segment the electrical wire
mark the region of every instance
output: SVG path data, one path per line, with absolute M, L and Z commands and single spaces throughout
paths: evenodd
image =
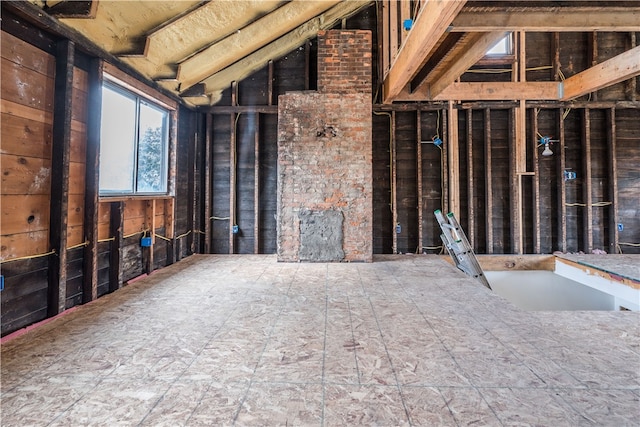
M 602 201 L 600 202 L 595 202 L 590 205 L 593 207 L 603 207 L 608 206 L 612 204 L 612 202 L 608 202 Z M 576 207 L 586 207 L 587 205 L 583 203 L 565 203 L 565 206 Z
M 18 257 L 1 261 L 0 264 L 4 264 L 4 263 L 16 261 L 21 260 L 25 260 L 38 258 L 48 256 L 56 253 L 55 249 L 45 253 L 34 255 Z
M 189 235 L 192 231 L 191 230 L 187 231 L 187 232 L 180 235 L 176 237 L 176 240 L 180 239 Z

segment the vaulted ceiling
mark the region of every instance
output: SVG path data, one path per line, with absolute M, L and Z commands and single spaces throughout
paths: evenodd
M 240 80 L 266 65 L 268 61 L 281 57 L 316 36 L 319 30 L 327 29 L 366 6 L 372 4 L 371 0 L 293 0 L 247 0 L 235 1 L 227 0 L 205 1 L 192 0 L 168 1 L 48 1 L 34 0 L 33 2 L 66 25 L 76 30 L 105 50 L 175 94 L 182 95 L 186 102 L 194 105 L 213 104 L 232 81 Z
M 374 2 L 370 0 L 236 0 L 123 1 L 105 0 L 81 1 L 29 0 L 34 4 L 146 77 L 195 106 L 214 104 L 231 82 L 241 80 L 273 60 L 285 55 L 316 35 L 319 30 L 328 29 Z M 510 31 L 640 31 L 640 6 L 638 1 L 570 1 L 409 0 L 403 1 L 378 1 L 379 20 L 388 19 L 382 38 L 384 83 L 384 101 L 437 99 L 463 73 L 480 58 L 491 44 Z M 403 18 L 410 18 L 414 25 L 410 30 L 402 30 Z M 632 53 L 627 66 L 640 68 Z

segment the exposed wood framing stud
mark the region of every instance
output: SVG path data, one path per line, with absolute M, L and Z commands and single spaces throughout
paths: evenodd
M 267 102 L 269 106 L 273 105 L 273 90 L 274 70 L 273 61 L 269 59 L 268 64 L 268 73 L 267 94 Z
M 260 114 L 255 112 L 254 124 L 255 122 L 254 133 L 254 254 L 260 254 L 260 226 L 259 228 L 260 220 L 260 161 L 259 163 L 260 155 Z
M 540 224 L 541 220 L 540 209 L 540 182 L 539 159 L 537 146 L 538 134 L 538 118 L 537 120 L 538 109 L 530 109 L 531 132 L 530 135 L 530 140 L 533 141 L 533 148 L 532 157 L 534 177 L 533 178 L 533 192 L 532 196 L 533 200 L 533 234 L 534 238 L 533 251 L 536 254 L 540 254 L 541 250 L 541 235 Z
M 205 216 L 204 229 L 204 253 L 209 255 L 212 251 L 211 245 L 212 221 L 213 221 L 212 214 L 211 174 L 212 166 L 212 149 L 213 119 L 212 114 L 208 113 L 207 112 L 205 120 L 205 133 L 204 168 L 204 184 L 203 189 L 204 195 L 203 199 Z
M 473 144 L 473 110 L 466 110 L 467 144 L 467 197 L 468 201 L 467 210 L 468 223 L 467 236 L 472 248 L 476 249 L 475 217 L 476 214 L 475 209 L 474 186 L 475 188 L 474 179 Z
M 55 255 L 49 258 L 48 315 L 52 316 L 63 312 L 66 307 L 67 257 L 67 219 L 69 192 L 69 172 L 71 133 L 73 76 L 75 49 L 74 43 L 68 40 L 62 40 L 57 43 L 56 50 L 55 91 L 53 122 L 53 142 L 51 162 L 50 232 L 49 237 L 50 248 L 55 251 Z
M 164 200 L 165 237 L 168 239 L 166 247 L 167 247 L 167 254 L 166 265 L 174 264 L 176 255 L 175 252 L 176 243 L 175 234 L 175 199 L 171 197 Z
M 595 66 L 598 62 L 598 37 L 597 32 L 591 32 L 589 35 L 589 39 L 588 43 L 589 47 L 590 67 Z M 597 91 L 591 92 L 591 100 L 596 101 L 598 100 L 598 95 Z
M 564 117 L 565 109 L 563 108 L 557 109 L 558 131 L 559 141 L 558 146 L 557 165 L 558 208 L 558 226 L 559 234 L 558 251 L 567 252 L 567 231 L 566 216 L 567 212 L 566 201 L 566 184 L 564 178 L 563 173 L 566 168 L 565 155 L 565 136 Z
M 199 136 L 197 132 L 194 135 L 194 140 L 192 146 L 193 153 L 190 157 L 192 160 L 192 164 L 190 188 L 190 194 L 192 198 L 191 211 L 191 229 L 194 233 L 191 237 L 191 246 L 190 248 L 192 253 L 200 253 L 201 249 L 199 243 L 200 239 L 199 234 L 201 233 L 196 233 L 195 227 L 198 223 L 198 183 L 198 160 L 197 162 L 198 144 Z M 209 221 L 208 217 L 205 217 L 205 224 Z M 198 119 L 198 123 L 200 123 L 200 119 Z M 179 246 L 183 246 L 181 242 Z
M 396 111 L 391 111 L 391 148 L 390 146 L 391 153 L 391 162 L 390 166 L 391 170 L 391 200 L 393 228 L 392 236 L 392 250 L 393 254 L 398 254 L 398 242 L 396 228 L 398 224 L 397 195 L 397 171 L 396 148 Z
M 609 210 L 609 253 L 618 253 L 619 239 L 617 226 L 618 218 L 618 188 L 616 148 L 616 112 L 615 108 L 610 108 L 607 112 L 606 119 L 608 132 L 607 133 L 607 148 L 609 184 L 608 191 L 611 203 Z
M 593 247 L 593 227 L 592 184 L 591 179 L 592 175 L 591 154 L 591 122 L 589 109 L 583 109 L 583 132 L 582 139 L 583 151 L 582 155 L 584 180 L 583 189 L 583 197 L 584 209 L 583 213 L 584 223 L 584 251 L 588 254 L 592 253 Z
M 448 163 L 449 137 L 450 137 L 448 127 L 451 125 L 448 121 L 449 118 L 447 114 L 447 110 L 443 108 L 440 112 L 442 120 L 442 134 L 445 138 L 444 143 L 440 146 L 441 150 L 441 186 L 442 190 L 441 199 L 441 210 L 446 213 L 450 212 L 449 199 L 449 182 L 448 175 L 449 167 Z
M 101 127 L 102 90 L 102 61 L 96 58 L 91 61 L 88 77 L 88 104 L 86 152 L 85 185 L 84 210 L 84 238 L 88 245 L 84 248 L 83 270 L 83 304 L 97 298 L 98 273 L 98 234 L 99 186 L 99 150 Z
M 391 50 L 389 46 L 390 46 L 390 32 L 388 31 L 390 23 L 389 15 L 390 7 L 390 1 L 383 1 L 378 3 L 378 7 L 381 12 L 382 20 L 382 32 L 380 32 L 382 59 L 382 71 L 383 77 L 387 73 L 390 67 L 391 61 L 390 54 Z
M 557 32 L 553 33 L 551 51 L 553 55 L 552 60 L 552 79 L 555 81 L 560 81 L 561 64 L 560 59 L 560 34 Z
M 449 167 L 448 171 L 449 177 L 449 209 L 456 217 L 460 218 L 460 169 L 458 123 L 458 110 L 454 108 L 454 104 L 450 101 L 448 105 L 447 115 L 448 119 L 448 163 Z
M 493 200 L 492 177 L 491 135 L 490 108 L 484 110 L 484 116 L 485 142 L 484 149 L 485 171 L 485 208 L 486 230 L 486 254 L 493 254 L 493 224 L 492 220 L 493 216 Z
M 638 93 L 637 88 L 637 81 L 636 77 L 631 79 L 627 80 L 626 90 L 626 94 L 627 94 L 626 98 L 631 101 L 636 101 Z M 637 45 L 637 37 L 635 32 L 630 32 L 628 40 L 628 48 L 631 49 L 635 48 Z
M 109 291 L 112 292 L 121 288 L 123 284 L 122 267 L 123 232 L 124 228 L 124 201 L 110 202 L 110 235 L 113 240 L 111 241 L 109 269 L 110 276 L 109 285 Z
M 311 45 L 309 40 L 308 39 L 305 43 L 304 51 L 305 55 L 305 59 L 304 82 L 304 86 L 305 90 L 309 90 L 310 88 L 310 71 L 311 63 L 310 57 Z
M 510 207 L 509 220 L 511 241 L 511 252 L 521 254 L 521 196 L 521 176 L 518 172 L 519 138 L 520 119 L 519 108 L 510 109 L 509 140 L 513 142 L 509 146 L 509 181 L 510 195 L 509 199 Z
M 230 156 L 229 163 L 230 171 L 230 180 L 229 184 L 230 188 L 229 206 L 229 254 L 235 254 L 235 239 L 236 235 L 233 229 L 236 224 L 236 197 L 237 199 L 236 190 L 236 161 L 237 150 L 236 143 L 236 135 L 237 131 L 236 126 L 239 114 L 231 114 L 230 117 Z
M 418 253 L 422 253 L 424 244 L 423 237 L 424 234 L 423 229 L 423 209 L 424 205 L 423 186 L 422 156 L 422 144 L 421 115 L 420 110 L 416 110 L 416 141 L 417 177 L 417 188 L 418 210 Z
M 149 236 L 151 239 L 151 246 L 146 249 L 147 253 L 146 264 L 145 269 L 147 274 L 153 272 L 154 268 L 154 248 L 155 244 L 156 216 L 156 199 L 146 200 L 145 219 L 145 228 L 148 230 Z

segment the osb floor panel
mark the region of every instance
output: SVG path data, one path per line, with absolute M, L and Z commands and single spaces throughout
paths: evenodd
M 640 314 L 636 312 L 523 312 L 436 257 L 409 255 L 379 257 L 371 264 L 277 263 L 274 256 L 197 256 L 191 257 L 12 340 L 2 347 L 2 426 L 48 425 L 53 426 L 105 425 L 179 426 L 256 425 L 420 425 L 431 426 L 482 425 L 615 426 L 638 425 L 640 414 Z
M 583 254 L 562 254 L 557 257 L 569 260 L 585 266 L 594 268 L 621 276 L 635 281 L 640 283 L 640 255 L 634 254 L 609 254 L 605 255 Z

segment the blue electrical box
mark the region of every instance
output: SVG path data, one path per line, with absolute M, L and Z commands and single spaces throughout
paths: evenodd
M 0 275 L 0 291 L 3 291 L 4 289 L 4 282 L 5 284 L 4 276 L 2 275 Z
M 435 137 L 433 140 L 433 143 L 434 145 L 439 147 L 443 142 L 439 137 Z
M 152 238 L 150 237 L 143 237 L 141 240 L 141 246 L 144 247 L 151 247 L 152 245 Z
M 411 19 L 405 19 L 403 22 L 403 29 L 407 31 L 411 29 L 413 25 L 413 20 Z
M 239 226 L 237 225 L 233 225 L 232 232 L 233 234 L 237 234 L 239 231 Z
M 624 228 L 623 224 L 622 223 L 618 223 L 617 226 L 617 230 L 620 232 L 622 232 Z
M 398 223 L 396 226 L 396 233 L 399 234 L 401 233 L 401 225 Z

